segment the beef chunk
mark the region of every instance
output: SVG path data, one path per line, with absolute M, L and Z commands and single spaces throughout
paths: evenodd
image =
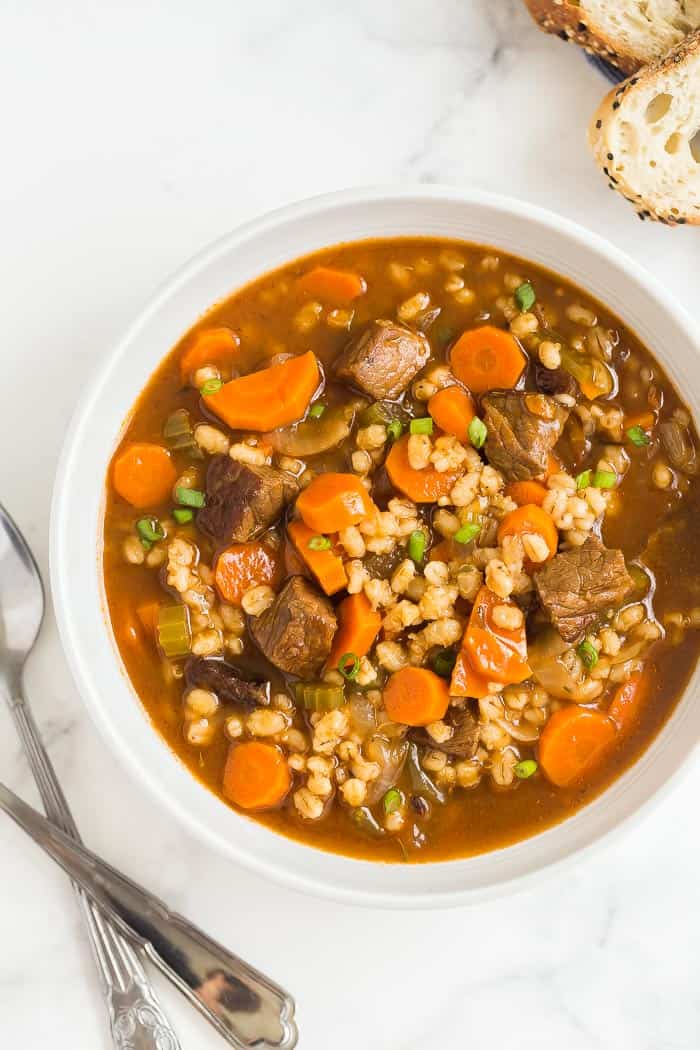
M 485 420 L 488 430 L 485 451 L 490 464 L 499 470 L 507 480 L 528 480 L 541 476 L 546 472 L 550 451 L 556 443 L 569 414 L 569 410 L 547 395 L 516 391 L 500 391 L 486 395 L 482 400 Z
M 185 678 L 189 687 L 198 687 L 215 693 L 221 701 L 253 706 L 265 705 L 269 704 L 270 694 L 270 686 L 269 682 L 243 680 L 236 668 L 220 659 L 215 658 L 193 657 L 188 660 L 185 667 Z
M 376 400 L 396 400 L 404 391 L 410 382 L 426 363 L 430 354 L 430 347 L 425 335 L 396 322 L 376 319 L 361 335 L 344 350 L 335 362 L 334 371 L 338 378 L 348 381 Z
M 425 729 L 415 729 L 410 731 L 410 737 L 417 743 L 459 758 L 471 758 L 476 752 L 479 740 L 479 728 L 477 719 L 468 707 L 460 708 L 450 707 L 444 721 L 453 727 L 453 733 L 449 739 L 441 743 L 435 741 Z
M 557 555 L 535 574 L 535 584 L 542 605 L 563 639 L 568 642 L 574 642 L 606 611 L 619 605 L 633 587 L 633 582 L 627 571 L 622 551 L 607 549 L 597 537 L 591 536 L 583 545 Z
M 337 626 L 337 620 L 333 607 L 326 597 L 322 595 L 302 576 L 292 576 L 270 607 L 258 617 L 249 619 L 249 630 L 255 642 L 270 662 L 282 671 L 298 676 L 303 679 L 312 679 L 318 676 L 329 655 Z
M 538 361 L 535 366 L 535 384 L 539 392 L 547 395 L 564 394 L 577 398 L 579 394 L 579 386 L 575 378 L 563 368 L 548 369 Z
M 206 487 L 206 505 L 197 513 L 197 524 L 212 537 L 222 543 L 245 542 L 266 529 L 279 518 L 285 506 L 298 494 L 299 486 L 292 474 L 267 466 L 253 466 L 235 461 L 225 454 L 218 454 L 212 457 L 207 474 Z

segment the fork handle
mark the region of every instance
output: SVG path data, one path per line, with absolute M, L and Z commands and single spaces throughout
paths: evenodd
M 101 978 L 108 1009 L 113 1042 L 117 1050 L 180 1050 L 180 1044 L 156 997 L 135 950 L 81 888 L 73 882 L 87 928 L 94 956 Z M 9 705 L 49 819 L 69 836 L 80 843 L 80 836 L 48 755 L 43 744 L 30 709 L 21 696 L 14 696 Z

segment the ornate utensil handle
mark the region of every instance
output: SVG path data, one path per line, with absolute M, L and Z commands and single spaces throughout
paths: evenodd
M 101 978 L 109 1012 L 113 1040 L 117 1050 L 180 1050 L 179 1042 L 159 1004 L 134 948 L 115 927 L 112 921 L 102 913 L 81 887 L 74 883 Z M 15 697 L 9 704 L 49 819 L 75 841 L 80 842 L 79 834 L 49 757 L 44 747 L 30 709 L 21 697 Z

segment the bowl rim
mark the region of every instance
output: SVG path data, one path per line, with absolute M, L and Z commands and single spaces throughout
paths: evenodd
M 72 488 L 83 433 L 102 396 L 108 376 L 157 313 L 204 270 L 239 243 L 272 232 L 283 223 L 302 220 L 338 209 L 386 202 L 437 201 L 504 212 L 563 237 L 604 258 L 652 296 L 662 311 L 682 330 L 697 355 L 700 351 L 691 316 L 641 265 L 605 239 L 563 216 L 525 201 L 469 187 L 401 184 L 346 189 L 297 201 L 253 218 L 203 248 L 162 283 L 97 369 L 77 405 L 67 431 L 56 472 L 51 506 L 50 573 L 54 606 L 61 641 L 76 685 L 94 723 L 122 764 L 198 837 L 245 867 L 288 888 L 345 903 L 394 908 L 442 908 L 476 903 L 527 887 L 536 878 L 570 868 L 580 857 L 588 856 L 623 829 L 631 828 L 666 797 L 687 770 L 700 740 L 700 731 L 684 745 L 684 754 L 644 797 L 612 819 L 602 817 L 594 831 L 571 837 L 570 845 L 552 846 L 551 841 L 576 822 L 577 814 L 589 811 L 616 786 L 621 800 L 626 792 L 625 780 L 656 747 L 669 725 L 688 715 L 690 694 L 699 676 L 698 666 L 670 718 L 644 753 L 596 799 L 571 817 L 522 842 L 475 857 L 403 866 L 396 864 L 384 865 L 309 848 L 255 823 L 260 832 L 287 844 L 277 852 L 335 858 L 340 869 L 390 870 L 398 883 L 401 872 L 423 870 L 425 888 L 398 893 L 388 887 L 372 888 L 372 874 L 363 886 L 344 883 L 289 868 L 274 859 L 267 859 L 214 831 L 169 793 L 163 781 L 141 763 L 102 703 L 89 667 L 88 648 L 82 635 L 81 609 L 73 591 L 68 559 Z M 472 865 L 484 859 L 513 854 L 528 844 L 549 839 L 546 857 L 513 875 L 470 888 L 430 889 L 430 872 L 445 866 Z M 95 631 L 111 632 L 105 608 Z M 212 798 L 216 798 L 181 765 L 188 780 Z M 223 807 L 239 821 L 253 823 L 227 807 Z M 126 678 L 115 657 L 113 671 Z M 105 465 L 97 482 L 102 493 Z M 125 403 L 122 413 L 126 417 L 132 406 Z M 664 362 L 676 386 L 679 380 Z M 147 732 L 161 740 L 149 723 Z M 211 307 L 212 302 L 203 304 L 202 313 Z

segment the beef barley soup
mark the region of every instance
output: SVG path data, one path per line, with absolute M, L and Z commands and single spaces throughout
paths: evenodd
M 384 861 L 436 860 L 479 853 L 526 838 L 576 812 L 635 760 L 669 716 L 695 664 L 700 644 L 700 563 L 697 437 L 688 412 L 652 354 L 605 307 L 562 279 L 521 259 L 470 244 L 423 238 L 341 244 L 267 274 L 209 311 L 162 362 L 135 406 L 109 469 L 104 527 L 104 578 L 112 626 L 128 675 L 155 728 L 191 772 L 228 804 L 275 830 L 321 848 Z

